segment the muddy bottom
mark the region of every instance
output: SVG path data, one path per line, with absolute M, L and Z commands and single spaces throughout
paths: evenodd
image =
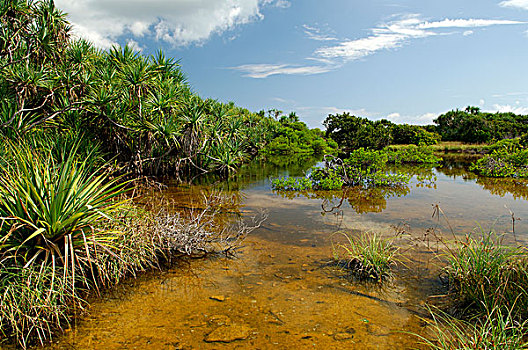
M 252 237 L 248 239 L 236 258 L 214 258 L 192 261 L 162 273 L 134 281 L 131 286 L 119 288 L 103 301 L 95 302 L 86 317 L 53 348 L 136 349 L 276 349 L 311 348 L 344 349 L 352 348 L 371 349 L 406 348 L 418 346 L 416 337 L 405 332 L 424 333 L 424 321 L 420 318 L 427 316 L 410 281 L 399 279 L 381 286 L 376 283 L 355 283 L 346 272 L 328 262 L 328 246 L 313 247 L 311 242 L 302 242 L 297 246 L 287 246 Z M 421 276 L 427 285 L 427 276 Z

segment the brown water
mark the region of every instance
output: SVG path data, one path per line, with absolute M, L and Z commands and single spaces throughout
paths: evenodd
M 66 349 L 317 349 L 395 349 L 420 348 L 417 338 L 409 333 L 428 334 L 423 319 L 427 314 L 423 306 L 428 297 L 443 292 L 438 277 L 440 262 L 434 258 L 435 242 L 425 234 L 427 228 L 436 227 L 437 233 L 451 236 L 445 217 L 432 218 L 433 204 L 439 204 L 456 233 L 470 232 L 478 226 L 506 233 L 508 238 L 526 242 L 528 227 L 528 191 L 525 183 L 517 180 L 499 180 L 479 179 L 456 166 L 432 170 L 437 177 L 436 183 L 425 186 L 415 179 L 408 187 L 393 191 L 367 191 L 352 189 L 343 197 L 342 192 L 290 195 L 275 193 L 270 189 L 268 177 L 287 174 L 301 175 L 303 166 L 287 167 L 256 164 L 243 171 L 235 179 L 217 185 L 239 194 L 241 212 L 246 218 L 263 209 L 268 210 L 268 220 L 248 237 L 236 258 L 213 258 L 183 261 L 171 270 L 148 275 L 118 287 L 103 299 L 94 301 L 88 313 L 52 347 Z M 395 225 L 409 233 L 400 242 L 408 259 L 396 268 L 394 279 L 382 285 L 355 282 L 342 270 L 329 263 L 332 259 L 332 242 L 338 229 L 354 233 L 366 230 L 390 233 Z M 199 202 L 199 194 L 207 185 L 170 187 L 163 194 L 186 207 Z M 513 235 L 511 213 L 517 218 Z M 304 169 L 312 165 L 314 161 L 306 163 Z M 426 173 L 430 170 L 414 171 Z

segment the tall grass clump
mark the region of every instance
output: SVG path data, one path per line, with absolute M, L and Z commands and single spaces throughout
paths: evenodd
M 376 280 L 380 282 L 384 279 L 392 276 L 392 268 L 398 260 L 398 249 L 394 244 L 394 238 L 382 238 L 381 234 L 365 232 L 358 237 L 354 237 L 345 233 L 341 233 L 345 238 L 345 243 L 340 243 L 333 245 L 334 253 L 334 259 L 339 263 L 350 269 L 356 278 L 367 280 Z
M 526 329 L 526 322 L 520 323 L 514 319 L 508 311 L 504 312 L 499 308 L 487 311 L 485 316 L 475 322 L 471 322 L 459 320 L 439 310 L 431 310 L 432 319 L 427 321 L 430 333 L 429 337 L 418 336 L 421 343 L 430 349 L 437 350 L 457 349 L 464 350 L 476 349 L 495 350 L 511 350 L 526 349 L 528 346 L 526 339 L 528 333 Z
M 431 349 L 528 349 L 528 252 L 525 247 L 504 245 L 504 236 L 489 232 L 480 232 L 480 234 L 469 234 L 462 240 L 445 245 L 445 256 L 448 264 L 444 269 L 448 285 L 448 295 L 454 316 L 440 310 L 429 310 L 432 318 L 428 321 L 430 333 L 427 337 L 418 336 L 424 345 Z
M 463 312 L 475 312 L 479 314 L 484 313 L 488 310 L 500 309 L 504 314 L 507 310 L 514 319 L 525 319 L 528 315 L 528 253 L 525 248 L 506 246 L 503 242 L 503 236 L 489 232 L 478 236 L 468 235 L 464 241 L 460 242 L 453 248 L 449 248 L 447 253 L 448 265 L 445 269 L 449 286 L 449 294 Z

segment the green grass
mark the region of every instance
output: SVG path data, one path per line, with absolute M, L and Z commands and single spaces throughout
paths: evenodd
M 445 245 L 445 257 L 448 265 L 444 268 L 448 283 L 448 291 L 447 296 L 450 301 L 450 312 L 458 315 L 458 319 L 442 310 L 429 310 L 432 316 L 428 326 L 430 333 L 426 336 L 418 336 L 423 344 L 433 349 L 528 349 L 528 252 L 525 247 L 504 244 L 504 237 L 491 232 L 481 232 L 477 234 L 466 235 L 464 240 L 456 241 Z
M 392 276 L 392 267 L 398 260 L 398 249 L 394 244 L 394 238 L 383 238 L 380 234 L 366 232 L 357 237 L 344 233 L 341 234 L 345 237 L 345 243 L 340 243 L 333 245 L 334 255 L 335 260 L 349 268 L 357 278 L 367 280 L 375 280 L 381 282 L 382 280 Z
M 464 350 L 478 349 L 487 350 L 509 350 L 526 349 L 528 345 L 526 338 L 528 334 L 526 326 L 526 322 L 520 323 L 515 320 L 509 312 L 502 312 L 498 307 L 486 313 L 485 316 L 473 322 L 461 321 L 441 311 L 437 310 L 431 311 L 432 319 L 427 321 L 430 334 L 428 337 L 419 336 L 421 343 L 430 349 L 437 350 L 459 349 Z
M 482 233 L 478 236 L 468 235 L 466 239 L 447 251 L 448 266 L 444 269 L 448 279 L 450 297 L 467 313 L 474 312 L 478 314 L 498 308 L 503 312 L 508 309 L 515 319 L 525 319 L 528 315 L 528 251 L 523 247 L 514 247 L 503 245 L 503 237 L 490 232 L 491 233 Z
M 487 144 L 482 144 L 464 143 L 457 141 L 443 141 L 431 146 L 435 151 L 440 152 L 460 152 L 479 153 L 483 153 L 486 148 Z

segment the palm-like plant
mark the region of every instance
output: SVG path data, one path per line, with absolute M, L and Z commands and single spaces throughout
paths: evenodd
M 89 252 L 99 249 L 109 250 L 116 237 L 115 233 L 100 231 L 97 228 L 98 223 L 111 218 L 112 212 L 121 206 L 122 202 L 116 200 L 123 192 L 123 185 L 117 183 L 117 179 L 109 180 L 106 176 L 93 171 L 89 163 L 93 158 L 89 157 L 82 162 L 76 158 L 77 145 L 62 157 L 63 161 L 59 163 L 52 157 L 51 152 L 40 154 L 31 148 L 18 145 L 7 144 L 7 153 L 11 158 L 9 162 L 4 163 L 0 171 L 0 261 L 5 265 L 22 265 L 29 266 L 34 264 L 62 266 L 65 274 L 74 278 L 76 273 L 93 270 L 93 258 Z

